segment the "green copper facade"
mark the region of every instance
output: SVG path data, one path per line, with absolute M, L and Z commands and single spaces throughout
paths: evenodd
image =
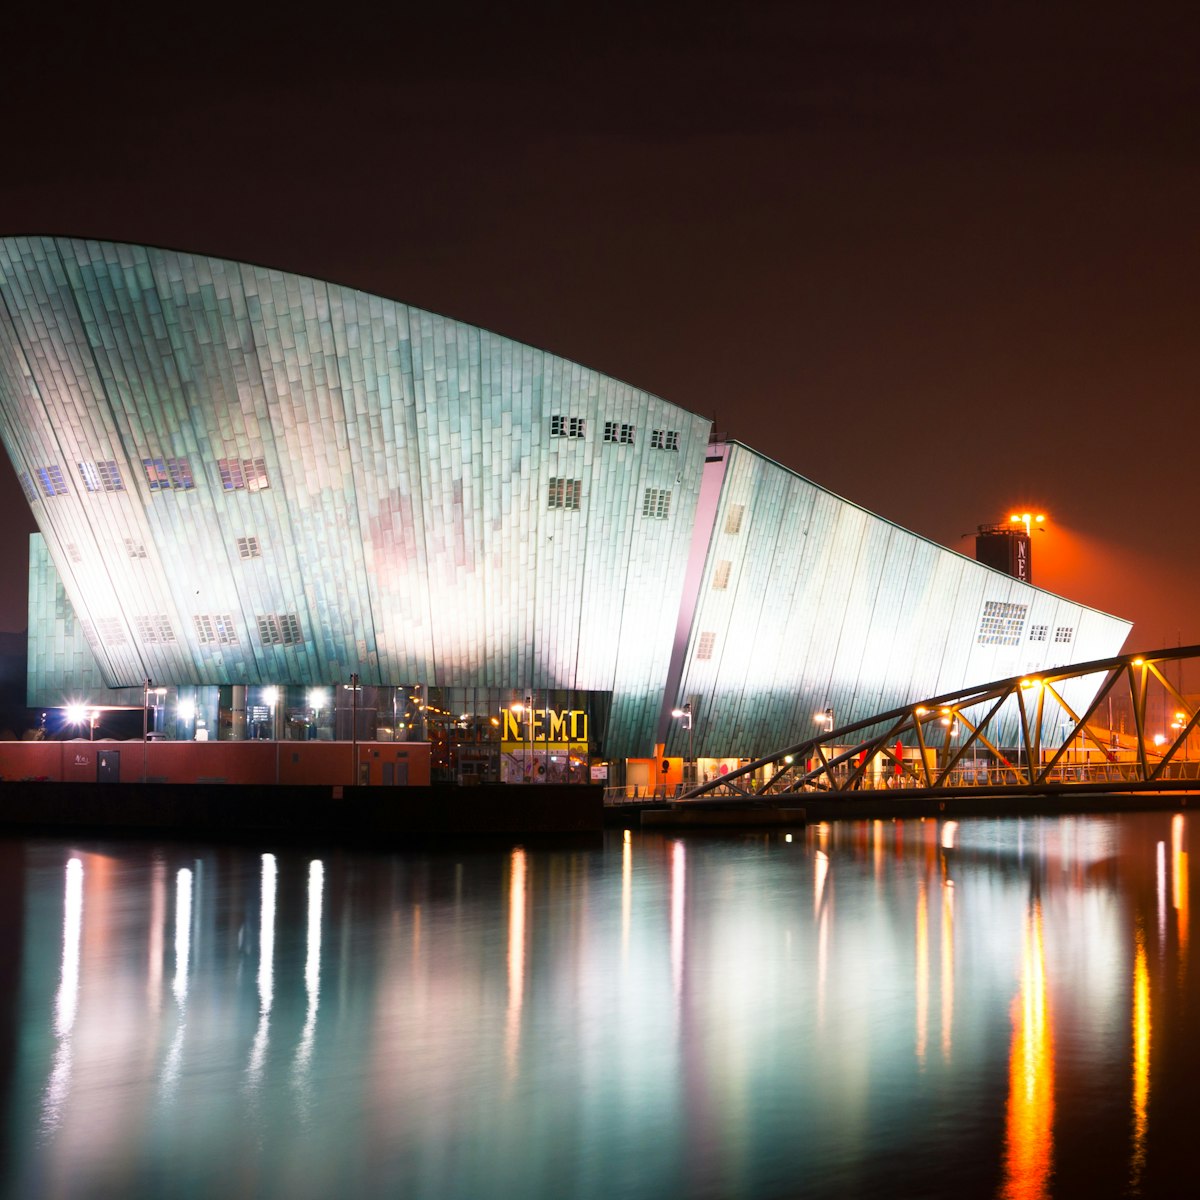
M 30 703 L 61 704 L 68 690 L 140 688 L 145 678 L 179 687 L 335 684 L 357 673 L 366 685 L 509 689 L 517 694 L 566 689 L 611 695 L 603 753 L 614 758 L 650 753 L 657 740 L 685 750 L 669 708 L 695 698 L 695 754 L 759 754 L 788 739 L 827 703 L 848 720 L 929 692 L 998 676 L 1044 652 L 1073 662 L 1119 651 L 1130 625 L 1023 585 L 874 517 L 740 445 L 709 447 L 710 423 L 682 408 L 574 363 L 460 322 L 332 284 L 244 264 L 145 247 L 61 238 L 0 239 L 0 432 L 45 540 L 32 560 Z M 986 603 L 1023 607 L 1023 642 L 991 648 L 978 640 Z M 1071 629 L 1070 641 L 1029 642 L 1031 628 Z

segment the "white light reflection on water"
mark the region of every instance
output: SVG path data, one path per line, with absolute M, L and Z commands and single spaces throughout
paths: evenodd
M 192 897 L 192 872 L 185 867 L 178 871 L 176 880 L 175 959 L 175 973 L 172 988 L 177 1008 L 176 1032 L 164 1062 L 163 1073 L 163 1091 L 166 1098 L 172 1098 L 178 1085 L 186 1026 L 186 1013 L 191 945 Z
M 44 1133 L 50 1133 L 61 1123 L 63 1111 L 70 1089 L 72 1052 L 71 1037 L 78 1006 L 80 949 L 83 905 L 83 864 L 79 858 L 71 858 L 66 864 L 60 980 L 55 1002 L 54 1031 L 57 1043 L 42 1106 L 42 1127 Z
M 303 1092 L 311 1059 L 319 1004 L 321 957 L 321 931 L 324 879 L 324 867 L 320 860 L 310 862 L 308 886 L 307 933 L 307 949 L 305 967 L 305 988 L 307 996 L 306 1017 L 296 1052 L 293 1077 L 296 1087 Z
M 141 845 L 107 847 L 96 859 L 47 842 L 30 843 L 14 1004 L 20 1037 L 5 1096 L 14 1153 L 0 1164 L 0 1195 L 95 1195 L 315 1199 L 319 1197 L 687 1197 L 1096 1196 L 1131 1187 L 1146 1197 L 1171 1195 L 1191 1157 L 1190 1103 L 1192 1015 L 1200 1009 L 1200 981 L 1179 968 L 1186 941 L 1188 822 L 1147 813 L 1128 818 L 1025 819 L 1021 862 L 1016 822 L 960 820 L 952 846 L 937 822 L 835 823 L 786 843 L 781 834 L 706 838 L 615 832 L 603 847 L 539 847 L 327 855 L 190 850 L 186 872 Z M 1160 958 L 1156 939 L 1160 885 L 1167 899 L 1168 937 Z M 170 1097 L 155 1085 L 176 1044 Z
M 261 856 L 261 888 L 259 946 L 259 966 L 257 977 L 259 1004 L 259 1019 L 247 1069 L 247 1084 L 254 1090 L 261 1084 L 269 1036 L 269 1028 L 274 997 L 274 961 L 277 863 L 274 855 L 268 853 Z
M 685 941 L 686 883 L 686 846 L 682 840 L 675 840 L 671 846 L 670 873 L 671 895 L 670 924 L 670 951 L 675 1017 L 680 1017 L 682 1003 Z

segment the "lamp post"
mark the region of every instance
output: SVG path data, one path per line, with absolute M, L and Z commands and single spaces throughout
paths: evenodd
M 149 695 L 151 681 L 147 676 L 143 682 L 143 763 L 142 782 L 146 783 L 148 772 L 148 717 Z
M 696 781 L 696 765 L 694 755 L 694 740 L 692 707 L 689 700 L 680 708 L 672 709 L 672 718 L 684 720 L 684 728 L 688 733 L 688 759 L 690 766 L 690 780 L 694 785 Z
M 352 785 L 357 785 L 359 776 L 359 770 L 357 754 L 357 719 L 359 676 L 356 672 L 350 675 L 350 688 L 352 696 Z

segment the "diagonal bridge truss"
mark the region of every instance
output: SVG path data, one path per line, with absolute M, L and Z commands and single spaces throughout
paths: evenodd
M 1200 645 L 1139 653 L 1018 676 L 922 700 L 807 738 L 683 794 L 679 800 L 730 799 L 760 800 L 812 791 L 839 794 L 886 790 L 936 794 L 1089 791 L 1104 792 L 1200 790 L 1200 707 L 1187 699 L 1182 682 L 1186 662 L 1200 659 Z

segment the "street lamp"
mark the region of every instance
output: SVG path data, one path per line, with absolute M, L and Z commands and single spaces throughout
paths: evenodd
M 1045 514 L 1032 514 L 1028 512 L 1023 513 L 1013 513 L 1010 517 L 1010 523 L 1015 524 L 1023 524 L 1025 528 L 1027 536 L 1031 534 L 1032 525 L 1041 525 L 1045 523 L 1046 519 Z
M 688 733 L 688 759 L 690 766 L 690 774 L 691 782 L 695 783 L 696 775 L 696 770 L 693 750 L 694 744 L 692 708 L 690 701 L 684 703 L 683 707 L 673 709 L 671 713 L 672 718 L 684 720 L 684 728 Z

